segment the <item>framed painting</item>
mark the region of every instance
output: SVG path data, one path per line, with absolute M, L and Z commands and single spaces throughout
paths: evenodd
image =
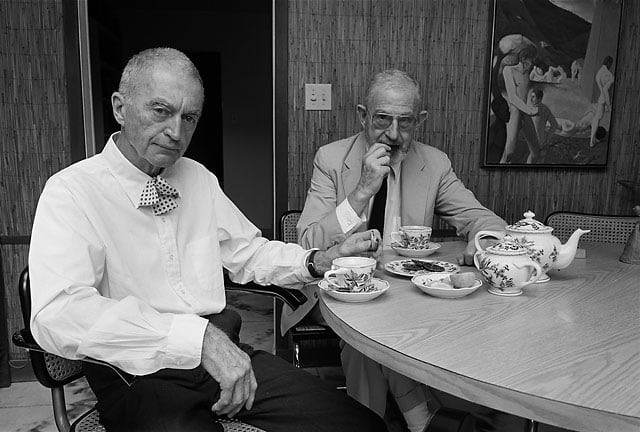
M 616 65 L 623 0 L 492 0 L 493 20 L 487 103 L 483 137 L 483 167 L 605 167 L 608 159 L 613 118 L 612 111 L 614 94 Z

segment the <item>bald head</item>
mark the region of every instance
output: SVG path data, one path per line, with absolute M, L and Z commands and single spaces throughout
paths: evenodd
M 129 60 L 122 73 L 118 91 L 119 93 L 128 98 L 135 94 L 150 72 L 157 69 L 166 68 L 173 70 L 179 70 L 197 80 L 204 89 L 203 82 L 198 71 L 195 66 L 185 54 L 175 48 L 153 48 L 145 50 L 135 55 Z
M 368 107 L 373 107 L 376 103 L 377 98 L 382 94 L 388 91 L 400 91 L 411 96 L 413 107 L 416 112 L 420 109 L 421 103 L 421 97 L 419 84 L 408 73 L 395 69 L 390 69 L 377 73 L 371 80 L 368 87 L 366 97 L 366 103 Z

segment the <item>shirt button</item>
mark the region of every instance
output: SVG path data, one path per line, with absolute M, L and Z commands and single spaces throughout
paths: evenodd
M 166 217 L 162 217 L 162 222 L 165 223 L 166 221 Z
M 169 259 L 172 260 L 174 259 L 174 255 L 172 253 L 170 256 L 169 254 Z

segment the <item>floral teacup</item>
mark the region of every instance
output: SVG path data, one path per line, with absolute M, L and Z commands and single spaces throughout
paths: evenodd
M 432 227 L 420 226 L 401 226 L 400 231 L 392 232 L 390 235 L 393 242 L 404 248 L 417 250 L 428 249 L 430 248 L 430 240 L 432 231 Z
M 342 257 L 333 260 L 332 269 L 324 273 L 324 278 L 328 284 L 338 291 L 353 292 L 364 292 L 369 291 L 372 287 L 372 279 L 376 266 L 376 260 L 372 258 L 362 257 Z

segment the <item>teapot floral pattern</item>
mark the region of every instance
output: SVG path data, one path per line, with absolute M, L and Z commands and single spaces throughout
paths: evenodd
M 500 295 L 520 295 L 523 287 L 536 281 L 543 273 L 540 265 L 529 257 L 529 248 L 532 243 L 525 239 L 512 237 L 507 235 L 498 243 L 483 250 L 476 241 L 478 250 L 474 257 L 474 262 L 476 266 L 490 285 L 489 292 Z

